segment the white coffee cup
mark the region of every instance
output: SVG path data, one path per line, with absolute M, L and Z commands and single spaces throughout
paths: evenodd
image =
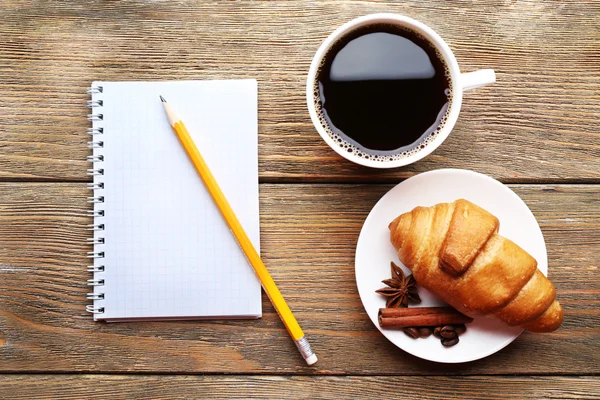
M 411 18 L 397 14 L 380 13 L 363 16 L 350 21 L 336 29 L 329 37 L 325 39 L 317 51 L 312 61 L 308 74 L 306 92 L 308 109 L 313 124 L 325 142 L 335 151 L 346 159 L 365 166 L 377 168 L 395 168 L 413 163 L 423 158 L 435 150 L 448 136 L 456 123 L 462 103 L 463 92 L 472 89 L 494 83 L 496 79 L 494 69 L 484 69 L 466 73 L 461 73 L 455 57 L 449 47 L 436 32 L 424 24 Z M 366 158 L 354 152 L 350 152 L 333 139 L 318 115 L 315 98 L 315 90 L 318 90 L 317 73 L 329 48 L 348 33 L 362 27 L 374 24 L 392 24 L 407 28 L 418 33 L 435 46 L 449 70 L 452 95 L 450 99 L 445 121 L 433 139 L 427 142 L 424 148 L 403 157 L 390 157 Z

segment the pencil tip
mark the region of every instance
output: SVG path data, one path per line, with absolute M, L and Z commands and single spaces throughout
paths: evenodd
M 166 103 L 166 101 L 163 97 L 162 95 L 159 95 L 160 98 L 163 103 Z

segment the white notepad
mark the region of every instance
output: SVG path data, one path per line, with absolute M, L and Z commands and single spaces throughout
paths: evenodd
M 87 283 L 95 289 L 87 297 L 94 301 L 88 308 L 96 320 L 119 321 L 141 319 L 256 318 L 261 317 L 261 298 L 260 283 L 168 122 L 159 95 L 163 96 L 181 117 L 255 247 L 259 250 L 258 159 L 257 118 L 257 84 L 255 80 L 228 80 L 222 81 L 135 82 L 93 82 L 91 105 L 93 164 L 94 236 L 94 251 L 87 254 L 95 262 L 88 268 L 94 275 Z

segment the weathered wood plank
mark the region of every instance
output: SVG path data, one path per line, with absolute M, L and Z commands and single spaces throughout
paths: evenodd
M 83 183 L 1 183 L 0 188 L 0 372 L 46 371 L 80 372 L 251 373 L 376 374 L 599 374 L 600 352 L 594 351 L 600 338 L 600 281 L 598 277 L 600 231 L 599 186 L 587 185 L 512 185 L 533 210 L 544 232 L 550 261 L 550 277 L 555 284 L 566 314 L 564 326 L 557 333 L 541 335 L 526 333 L 504 350 L 486 359 L 458 367 L 421 361 L 397 349 L 378 332 L 366 316 L 356 290 L 353 265 L 356 241 L 364 219 L 373 205 L 391 187 L 379 185 L 261 185 L 261 228 L 263 257 L 321 359 L 314 370 L 305 366 L 267 299 L 263 298 L 264 318 L 254 321 L 195 321 L 139 323 L 94 323 L 85 311 L 86 250 L 87 192 Z
M 0 179 L 85 180 L 86 134 L 85 87 L 93 80 L 145 80 L 239 78 L 253 77 L 259 80 L 260 175 L 263 181 L 311 181 L 395 180 L 434 168 L 447 167 L 473 169 L 510 182 L 600 182 L 600 137 L 597 127 L 600 122 L 600 74 L 600 2 L 465 0 L 455 2 L 423 1 L 330 1 L 314 2 L 267 1 L 214 2 L 210 1 L 57 2 L 12 0 L 4 2 L 0 11 L 0 167 Z M 415 165 L 392 171 L 375 171 L 353 165 L 330 150 L 312 127 L 305 105 L 304 84 L 311 58 L 321 41 L 337 26 L 357 16 L 375 12 L 397 12 L 416 17 L 438 30 L 454 50 L 464 72 L 485 66 L 497 69 L 497 85 L 465 95 L 463 112 L 452 136 L 432 155 Z
M 336 399 L 376 399 L 389 398 L 436 399 L 461 398 L 489 400 L 498 399 L 596 399 L 600 390 L 600 377 L 571 377 L 549 376 L 537 377 L 495 376 L 453 377 L 388 376 L 384 377 L 332 376 L 197 376 L 165 375 L 154 376 L 142 375 L 17 375 L 0 375 L 0 399 L 14 400 L 25 399 L 83 398 L 88 399 L 131 399 L 135 398 L 168 399 L 194 398 L 203 399 L 297 399 L 301 398 Z

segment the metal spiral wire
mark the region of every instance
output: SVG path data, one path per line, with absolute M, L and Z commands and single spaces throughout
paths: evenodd
M 86 93 L 90 94 L 103 93 L 103 87 L 101 86 L 97 86 L 95 87 L 91 87 L 87 89 Z
M 87 119 L 90 121 L 99 121 L 103 120 L 103 114 L 99 113 L 101 114 L 89 114 L 87 115 Z
M 95 190 L 104 189 L 104 183 L 102 182 L 97 182 L 99 183 L 93 182 L 95 183 L 87 183 L 87 188 L 91 190 Z
M 104 146 L 104 142 L 102 141 L 88 141 L 87 146 L 88 144 L 88 148 L 93 148 L 91 149 L 98 148 L 103 148 Z
M 93 153 L 85 158 L 93 166 L 87 169 L 87 175 L 93 177 L 93 182 L 88 183 L 87 187 L 95 193 L 86 199 L 93 207 L 87 211 L 88 216 L 94 218 L 94 222 L 86 227 L 93 235 L 87 239 L 87 244 L 93 247 L 93 251 L 87 251 L 87 257 L 93 260 L 93 265 L 88 266 L 86 270 L 94 276 L 87 280 L 87 285 L 93 288 L 93 292 L 87 294 L 87 299 L 95 303 L 86 306 L 86 311 L 95 314 L 103 314 L 105 309 L 102 305 L 105 295 L 102 289 L 105 283 L 104 277 L 105 267 L 102 262 L 105 257 L 104 247 L 105 241 L 103 234 L 105 227 L 103 220 L 105 212 L 101 205 L 105 202 L 104 191 L 104 157 L 102 153 L 104 146 L 104 141 L 100 140 L 104 134 L 102 107 L 105 105 L 101 95 L 104 91 L 103 86 L 96 85 L 87 90 L 88 94 L 94 95 L 94 98 L 87 101 L 87 107 L 93 111 L 86 118 L 92 123 L 92 127 L 88 128 L 86 133 L 92 137 L 87 144 Z
M 87 106 L 88 108 L 101 107 L 103 106 L 103 100 L 88 100 L 87 102 Z
M 98 231 L 103 231 L 104 229 L 104 224 L 88 224 L 87 226 L 87 230 Z
M 95 163 L 93 162 L 100 162 L 104 161 L 104 156 L 102 155 L 88 155 L 85 159 L 89 162 Z
M 96 128 L 90 127 L 92 128 L 88 128 L 86 133 L 89 135 L 94 135 L 103 134 L 103 128 Z
M 103 314 L 104 312 L 104 307 L 95 307 L 92 305 L 87 305 L 86 307 L 86 311 L 95 314 Z
M 88 169 L 87 171 L 87 175 L 91 176 L 98 175 L 104 175 L 104 169 L 100 168 L 96 168 L 98 169 Z
M 95 218 L 99 217 L 103 217 L 105 215 L 104 210 L 87 210 L 88 217 L 89 216 L 91 216 Z

